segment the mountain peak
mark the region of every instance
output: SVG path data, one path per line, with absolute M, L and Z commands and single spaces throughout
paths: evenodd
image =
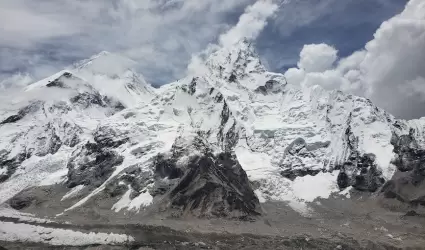
M 254 46 L 248 39 L 244 38 L 231 46 L 227 47 L 223 47 L 219 49 L 210 55 L 206 61 L 206 64 L 210 70 L 212 74 L 222 77 L 229 77 L 233 74 L 241 75 L 241 74 L 245 75 L 255 73 L 262 73 L 267 72 L 265 68 L 262 64 L 258 55 L 255 50 Z

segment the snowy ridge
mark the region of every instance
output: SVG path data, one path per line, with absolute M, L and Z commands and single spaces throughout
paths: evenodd
M 258 201 L 286 201 L 295 209 L 303 213 L 309 213 L 308 204 L 318 198 L 325 198 L 347 188 L 374 193 L 392 177 L 397 168 L 390 162 L 394 157 L 392 137 L 409 134 L 412 127 L 419 145 L 425 145 L 424 136 L 425 120 L 401 121 L 374 105 L 367 99 L 345 94 L 339 91 L 327 91 L 318 86 L 304 88 L 288 83 L 282 74 L 267 72 L 249 42 L 245 40 L 231 47 L 220 49 L 211 54 L 199 72 L 154 90 L 143 78 L 131 69 L 134 62 L 121 56 L 104 52 L 28 87 L 8 106 L 1 107 L 0 120 L 0 169 L 0 204 L 11 199 L 18 208 L 32 205 L 14 201 L 24 189 L 44 185 L 63 185 L 68 190 L 59 198 L 67 204 L 63 212 L 72 212 L 85 205 L 88 200 L 105 193 L 114 200 L 113 211 L 141 212 L 148 206 L 180 207 L 182 215 L 193 209 L 197 215 L 215 215 L 222 210 L 236 216 L 258 214 Z M 193 193 L 210 193 L 221 201 L 220 205 L 205 202 L 210 196 L 194 197 Z M 233 194 L 244 204 L 236 209 L 229 203 L 233 198 L 222 194 Z M 238 180 L 240 186 L 230 185 L 233 180 L 222 176 L 230 176 Z

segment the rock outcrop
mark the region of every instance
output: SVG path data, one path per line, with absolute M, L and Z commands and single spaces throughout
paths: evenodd
M 388 181 L 382 189 L 384 197 L 398 200 L 414 206 L 420 205 L 425 206 L 425 149 L 420 147 L 414 135 L 416 131 L 411 127 L 409 134 L 401 135 L 394 134 L 392 141 L 394 148 L 395 157 L 392 162 L 397 168 L 397 171 L 391 180 Z

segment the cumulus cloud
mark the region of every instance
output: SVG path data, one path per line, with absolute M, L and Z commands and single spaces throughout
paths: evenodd
M 326 70 L 331 69 L 334 63 L 337 59 L 337 50 L 329 45 L 321 43 L 323 44 L 316 44 L 304 45 L 304 46 L 300 53 L 300 59 L 298 63 L 298 67 L 306 72 L 321 72 Z
M 306 73 L 305 72 L 303 69 L 295 68 L 289 68 L 285 73 L 285 77 L 288 82 L 289 83 L 293 85 L 301 85 L 301 84 L 305 78 Z
M 321 56 L 317 56 L 320 49 L 304 49 L 307 48 L 317 48 L 319 45 L 306 45 L 301 53 L 297 69 L 290 69 L 285 74 L 290 82 L 307 86 L 318 84 L 329 89 L 339 89 L 368 97 L 378 105 L 399 117 L 406 118 L 413 118 L 425 115 L 425 28 L 425 2 L 421 0 L 409 0 L 403 12 L 384 22 L 374 34 L 374 39 L 368 42 L 363 50 L 355 52 L 351 56 L 340 59 L 335 67 L 329 68 L 335 61 L 336 57 L 330 54 L 331 49 L 327 48 L 329 57 L 325 56 L 323 60 Z M 327 46 L 320 45 L 324 48 Z
M 423 83 L 420 79 L 425 77 L 425 2 L 421 0 L 411 0 L 406 6 L 405 10 L 400 14 L 382 24 L 375 34 L 373 40 L 365 45 L 366 53 L 364 60 L 359 65 L 360 71 L 364 72 L 362 77 L 364 82 L 368 89 L 367 94 L 380 105 L 394 112 L 396 115 L 406 117 L 416 117 L 425 115 L 425 103 L 422 97 L 423 93 L 413 86 Z M 405 90 L 400 92 L 400 88 Z

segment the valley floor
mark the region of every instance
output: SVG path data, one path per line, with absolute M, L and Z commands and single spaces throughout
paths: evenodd
M 77 212 L 44 220 L 26 216 L 0 216 L 0 246 L 6 249 L 233 249 L 399 249 L 425 249 L 425 216 L 413 213 L 406 214 L 402 207 L 388 203 L 378 205 L 376 199 L 363 199 L 363 196 L 349 199 L 327 199 L 311 203 L 309 213 L 302 215 L 285 204 L 279 203 L 263 203 L 263 216 L 251 221 L 244 221 L 213 219 L 199 219 L 191 218 L 179 219 L 165 218 L 165 214 L 133 213 L 118 213 L 112 222 L 110 211 L 97 211 L 85 216 Z M 35 231 L 31 238 L 19 234 L 27 230 Z

